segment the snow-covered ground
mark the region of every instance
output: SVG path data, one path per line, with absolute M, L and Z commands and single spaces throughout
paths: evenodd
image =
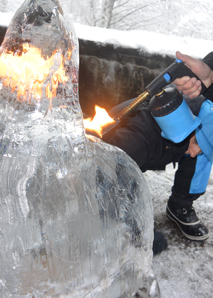
M 155 217 L 155 221 L 158 228 L 165 233 L 169 245 L 167 250 L 159 255 L 154 257 L 153 262 L 153 269 L 160 286 L 162 298 L 213 298 L 213 225 L 211 216 L 213 209 L 213 173 L 212 173 L 206 193 L 196 201 L 194 205 L 200 218 L 207 224 L 210 232 L 210 236 L 208 240 L 204 242 L 193 242 L 184 238 L 174 224 L 166 219 L 165 212 L 167 199 L 169 197 L 174 175 L 174 170 L 170 164 L 164 172 L 156 172 L 150 171 L 144 174 L 148 182 L 153 198 Z M 174 55 L 176 50 L 180 50 L 184 53 L 201 58 L 213 50 L 213 41 L 208 41 L 189 38 L 182 38 L 172 35 L 167 36 L 146 31 L 131 31 L 127 32 L 114 30 L 110 30 L 90 27 L 79 24 L 75 24 L 76 31 L 79 38 L 105 43 L 112 43 L 116 46 L 132 47 L 151 52 Z M 8 25 L 13 14 L 0 14 L 0 25 Z
M 206 193 L 195 202 L 194 206 L 200 219 L 206 224 L 209 229 L 210 238 L 204 242 L 197 242 L 188 240 L 183 236 L 174 223 L 167 219 L 165 214 L 166 204 L 170 194 L 171 187 L 173 184 L 174 172 L 173 165 L 168 165 L 165 171 L 149 171 L 144 174 L 147 180 L 153 198 L 155 223 L 158 230 L 163 231 L 168 241 L 168 249 L 153 258 L 153 270 L 160 286 L 162 298 L 213 298 L 213 224 L 212 220 L 213 204 L 213 173 L 212 171 Z

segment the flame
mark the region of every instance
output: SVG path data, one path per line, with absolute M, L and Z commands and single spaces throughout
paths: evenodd
M 102 137 L 103 129 L 104 126 L 115 123 L 115 120 L 109 116 L 105 109 L 100 107 L 96 105 L 95 108 L 96 115 L 92 118 L 87 118 L 83 120 L 85 129 L 89 131 L 94 131 L 101 137 Z
M 12 92 L 17 91 L 17 95 L 19 99 L 27 100 L 32 96 L 37 100 L 41 99 L 42 95 L 43 84 L 50 74 L 50 82 L 45 89 L 45 95 L 50 99 L 56 97 L 56 93 L 59 83 L 64 83 L 68 81 L 68 77 L 65 73 L 63 56 L 60 51 L 55 51 L 52 56 L 45 59 L 42 57 L 40 49 L 26 43 L 22 45 L 23 48 L 22 53 L 20 56 L 13 52 L 5 53 L 3 52 L 0 56 L 0 77 L 3 81 L 3 85 L 11 88 Z M 56 71 L 55 69 L 56 64 L 58 68 Z M 54 70 L 52 69 L 54 64 Z

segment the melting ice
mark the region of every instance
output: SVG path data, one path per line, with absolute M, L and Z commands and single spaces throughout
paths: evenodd
M 0 205 L 0 297 L 39 297 L 106 298 L 133 297 L 137 291 L 139 297 L 159 297 L 158 287 L 151 271 L 153 231 L 153 212 L 148 188 L 140 171 L 134 162 L 122 151 L 95 138 L 86 138 L 83 126 L 82 114 L 78 99 L 78 43 L 72 25 L 65 16 L 59 1 L 26 0 L 13 17 L 0 50 L 1 87 L 0 94 Z

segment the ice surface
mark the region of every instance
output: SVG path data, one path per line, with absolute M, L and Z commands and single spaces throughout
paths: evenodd
M 0 146 L 0 275 L 0 298 L 37 297 L 108 298 L 131 297 L 138 291 L 141 297 L 159 297 L 158 287 L 151 271 L 153 231 L 153 211 L 148 188 L 139 168 L 124 152 L 95 138 L 86 138 L 83 126 L 82 114 L 78 99 L 78 43 L 73 29 L 58 1 L 27 0 L 13 17 L 0 51 L 1 70 L 6 64 L 6 70 L 1 76 L 0 107 L 0 129 L 1 133 Z M 37 74 L 33 62 L 33 57 L 21 66 L 22 72 L 17 74 L 13 62 L 22 57 L 26 58 L 31 49 L 39 48 L 41 57 L 47 62 L 51 58 L 47 75 Z M 61 65 L 64 72 L 62 78 L 57 71 Z M 35 58 L 38 65 L 41 58 Z M 38 83 L 41 93 L 37 91 Z

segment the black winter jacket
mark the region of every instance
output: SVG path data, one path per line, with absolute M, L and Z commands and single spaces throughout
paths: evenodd
M 160 128 L 152 116 L 149 107 L 149 102 L 145 100 L 137 109 L 136 113 L 125 121 L 121 123 L 113 130 L 103 137 L 103 140 L 124 150 L 139 166 L 143 172 L 147 170 L 163 170 L 167 164 L 179 162 L 185 154 L 185 152 L 188 148 L 190 136 L 182 142 L 177 144 L 165 139 L 161 135 L 161 130 Z M 204 99 L 202 96 L 193 101 L 193 111 L 196 116 L 198 114 L 200 107 Z M 116 113 L 123 108 L 124 103 L 115 108 L 111 114 Z M 189 99 L 187 104 L 191 105 Z

